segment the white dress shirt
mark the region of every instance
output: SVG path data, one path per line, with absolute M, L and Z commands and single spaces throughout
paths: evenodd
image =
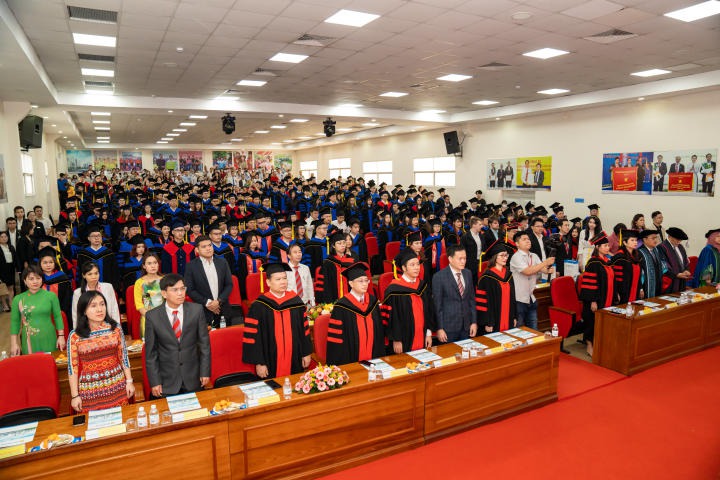
M 516 301 L 528 304 L 537 300 L 533 294 L 537 280 L 537 274 L 527 275 L 522 273 L 526 268 L 534 265 L 538 265 L 541 261 L 537 255 L 529 251 L 527 253 L 520 250 L 511 256 L 510 267 L 515 287 Z
M 482 243 L 481 238 L 479 233 L 476 233 L 471 230 L 470 232 L 473 238 L 477 245 L 477 250 L 476 259 L 479 260 L 482 253 Z
M 180 325 L 180 329 L 182 332 L 183 324 L 183 304 L 179 305 L 178 307 L 174 309 L 169 306 L 166 301 L 165 306 L 166 311 L 170 324 L 172 330 L 173 322 L 173 311 L 178 311 L 178 317 Z
M 315 304 L 313 281 L 309 269 L 306 265 L 302 264 L 295 265 L 290 262 L 291 272 L 285 272 L 288 280 L 288 290 L 290 290 L 297 293 L 298 290 L 295 275 L 296 268 L 299 268 L 299 272 L 303 291 L 301 298 L 304 303 L 314 306 Z
M 462 284 L 464 291 L 465 289 L 465 283 L 464 278 L 461 271 L 455 269 L 451 266 L 447 266 L 449 267 L 453 275 L 454 280 L 457 282 L 458 276 L 459 273 L 460 275 L 460 283 Z
M 209 261 L 202 257 L 200 257 L 203 268 L 209 283 L 210 290 L 212 294 L 213 300 L 217 300 L 219 295 L 218 275 L 212 257 Z

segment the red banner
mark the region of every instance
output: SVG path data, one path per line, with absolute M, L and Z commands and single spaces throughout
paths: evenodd
M 687 173 L 668 173 L 668 192 L 689 192 L 693 191 L 693 179 L 694 175 L 691 171 Z
M 615 167 L 612 172 L 612 176 L 613 190 L 618 191 L 637 191 L 637 167 Z

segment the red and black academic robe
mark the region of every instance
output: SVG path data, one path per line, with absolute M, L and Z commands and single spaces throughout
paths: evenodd
M 639 293 L 642 287 L 641 278 L 641 267 L 640 262 L 641 258 L 637 252 L 632 256 L 622 247 L 612 259 L 611 263 L 614 273 L 614 284 L 616 303 L 624 304 L 639 299 Z
M 237 274 L 240 292 L 243 299 L 247 299 L 247 290 L 246 286 L 247 282 L 247 276 L 251 273 L 257 273 L 260 271 L 260 267 L 265 263 L 265 258 L 261 252 L 248 252 L 244 253 L 240 253 L 239 256 L 237 266 L 238 267 Z
M 349 290 L 347 279 L 340 273 L 346 268 L 355 263 L 357 261 L 351 256 L 343 256 L 333 255 L 325 259 L 315 280 L 314 287 L 316 302 L 321 303 L 331 303 L 347 294 Z
M 685 290 L 687 281 L 676 276 L 684 271 L 689 270 L 689 261 L 685 250 L 682 245 L 677 246 L 682 259 L 678 256 L 677 252 L 668 239 L 656 247 L 664 264 L 667 268 L 663 276 L 662 284 L 664 293 L 673 293 Z
M 584 336 L 585 340 L 594 341 L 594 323 L 595 312 L 592 311 L 591 306 L 592 302 L 596 302 L 598 310 L 612 305 L 614 298 L 614 271 L 612 266 L 605 259 L 598 256 L 592 256 L 588 262 L 582 275 L 580 281 L 580 292 L 579 297 L 583 302 L 583 309 L 582 316 L 584 324 Z
M 54 293 L 58 298 L 61 310 L 65 314 L 72 329 L 72 300 L 73 292 L 71 280 L 66 274 L 61 271 L 57 271 L 50 275 L 43 274 L 43 288 Z M 66 337 L 69 332 L 65 332 Z M 56 319 L 57 321 L 61 321 L 61 319 Z M 119 319 L 115 320 L 119 322 Z
M 260 295 L 251 305 L 245 321 L 242 358 L 245 363 L 267 366 L 269 378 L 285 376 L 303 371 L 302 358 L 312 353 L 312 346 L 309 334 L 309 324 L 305 316 L 306 307 L 300 298 L 292 291 L 287 291 L 283 297 L 278 298 L 269 292 Z
M 181 243 L 179 244 L 174 241 L 170 242 L 164 246 L 161 252 L 161 262 L 162 272 L 166 274 L 171 273 L 176 273 L 180 275 L 184 275 L 186 265 L 193 259 L 195 258 L 195 246 L 189 243 Z
M 411 351 L 425 347 L 426 330 L 436 331 L 431 289 L 424 280 L 418 279 L 412 284 L 399 277 L 391 282 L 386 290 L 383 304 L 381 308 L 383 320 L 386 325 L 389 342 L 400 341 L 403 345 L 403 351 Z
M 425 238 L 423 245 L 425 260 L 423 266 L 423 273 L 427 271 L 427 280 L 431 282 L 433 274 L 441 270 L 440 259 L 441 255 L 446 254 L 446 245 L 445 240 L 442 235 L 433 235 Z
M 377 358 L 385 355 L 384 330 L 379 303 L 375 297 L 366 293 L 364 297 L 365 303 L 361 303 L 351 294 L 344 297 L 336 303 L 331 314 L 327 337 L 327 343 L 326 364 L 339 365 Z
M 492 327 L 492 332 L 504 331 L 514 327 L 516 319 L 516 308 L 515 287 L 511 272 L 509 268 L 498 269 L 494 268 L 489 268 L 484 271 L 479 280 L 476 291 L 476 306 L 478 327 Z
M 77 262 L 78 266 L 77 271 L 78 279 L 77 277 L 78 285 L 82 279 L 82 268 L 85 263 L 90 262 L 94 262 L 98 265 L 100 277 L 98 281 L 108 283 L 116 286 L 119 285 L 120 275 L 120 270 L 115 253 L 109 248 L 102 246 L 97 251 L 88 246 L 78 251 L 77 258 Z
M 268 262 L 275 263 L 279 262 L 284 263 L 288 263 L 288 254 L 289 248 L 295 243 L 293 239 L 288 243 L 284 240 L 285 239 L 281 237 L 272 242 L 272 246 L 268 258 Z

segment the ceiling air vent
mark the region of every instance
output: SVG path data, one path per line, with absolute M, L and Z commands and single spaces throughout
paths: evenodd
M 70 19 L 84 21 L 116 24 L 117 22 L 118 12 L 114 11 L 96 9 L 73 6 L 67 6 Z
M 114 87 L 112 82 L 102 81 L 93 81 L 85 80 L 84 83 L 86 87 L 97 87 L 110 88 Z
M 292 43 L 294 44 L 299 45 L 321 47 L 325 47 L 337 39 L 332 37 L 304 34 Z
M 106 62 L 115 62 L 115 56 L 101 55 L 79 53 L 77 57 L 81 60 L 93 61 Z
M 483 70 L 496 71 L 503 70 L 511 67 L 511 65 L 502 63 L 500 62 L 493 62 L 477 67 L 477 69 Z
M 598 43 L 603 44 L 608 44 L 632 38 L 637 36 L 637 34 L 617 29 L 613 29 L 586 37 L 584 39 Z
M 279 75 L 273 71 L 260 68 L 258 68 L 251 74 L 255 75 L 262 76 L 277 77 Z

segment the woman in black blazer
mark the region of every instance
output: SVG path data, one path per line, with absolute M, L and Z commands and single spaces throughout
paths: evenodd
M 20 236 L 18 237 L 16 250 L 17 258 L 17 267 L 18 271 L 21 271 L 29 265 L 32 264 L 36 256 L 36 251 L 34 241 L 32 235 L 34 232 L 34 227 L 31 222 L 25 221 L 20 230 Z M 21 291 L 25 291 L 24 282 L 21 282 Z
M 9 243 L 9 234 L 5 231 L 0 231 L 0 282 L 6 286 L 8 292 L 0 291 L 0 301 L 4 312 L 10 312 L 10 303 L 14 295 L 15 277 L 17 261 L 16 249 Z

